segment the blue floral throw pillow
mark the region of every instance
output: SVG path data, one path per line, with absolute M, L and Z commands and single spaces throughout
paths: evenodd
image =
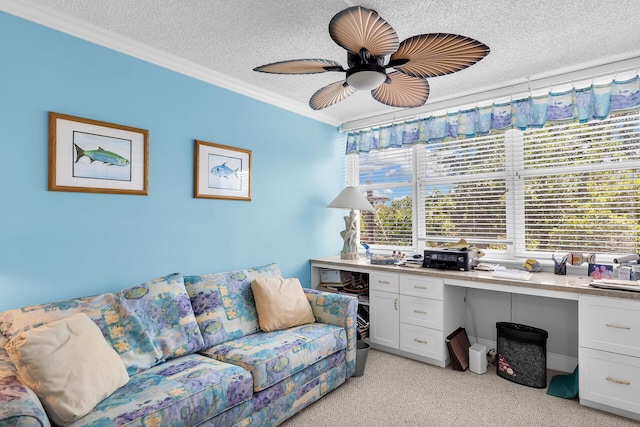
M 130 370 L 140 371 L 156 365 L 167 360 L 199 351 L 203 348 L 203 340 L 181 275 L 177 273 L 143 283 L 116 293 L 120 313 L 112 318 L 118 325 L 118 330 L 108 327 L 113 346 L 123 359 Z
M 282 278 L 280 270 L 276 263 L 272 263 L 264 266 L 241 270 L 197 276 L 184 276 L 185 286 L 190 297 L 196 318 L 204 340 L 204 349 L 209 347 L 234 339 L 260 331 L 251 285 L 251 281 L 257 278 Z

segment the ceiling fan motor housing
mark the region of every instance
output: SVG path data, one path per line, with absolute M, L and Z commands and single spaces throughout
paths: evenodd
M 376 64 L 359 64 L 361 65 L 356 65 L 348 69 L 346 73 L 346 80 L 349 85 L 358 90 L 371 90 L 376 88 L 386 81 L 387 77 L 384 66 Z

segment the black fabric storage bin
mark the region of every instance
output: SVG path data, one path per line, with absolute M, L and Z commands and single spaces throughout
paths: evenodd
M 506 322 L 497 322 L 497 359 L 498 367 L 496 371 L 498 376 L 523 385 L 538 388 L 546 388 L 546 342 L 549 334 L 544 330 L 525 325 Z

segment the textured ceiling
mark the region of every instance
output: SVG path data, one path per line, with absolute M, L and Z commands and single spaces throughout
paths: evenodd
M 165 52 L 200 68 L 226 77 L 249 93 L 257 93 L 259 99 L 272 99 L 276 105 L 290 102 L 311 117 L 334 124 L 401 111 L 374 101 L 368 92 L 358 92 L 340 103 L 315 113 L 308 106 L 308 100 L 318 88 L 345 77 L 339 72 L 310 75 L 271 75 L 251 71 L 258 65 L 290 59 L 319 58 L 336 60 L 346 67 L 346 52 L 332 41 L 328 33 L 328 23 L 337 12 L 355 4 L 374 9 L 393 26 L 401 40 L 417 34 L 436 32 L 456 33 L 479 40 L 491 48 L 491 53 L 476 65 L 454 74 L 429 79 L 431 94 L 427 103 L 499 87 L 538 76 L 550 76 L 617 61 L 640 58 L 640 0 L 533 0 L 527 1 L 505 0 L 366 0 L 354 3 L 346 0 L 240 0 L 228 1 L 194 0 L 0 0 L 0 7 L 8 3 L 23 4 L 59 18 L 88 24 L 88 28 L 129 41 L 141 49 Z

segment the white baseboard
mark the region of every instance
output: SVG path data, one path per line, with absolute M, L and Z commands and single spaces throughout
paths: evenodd
M 572 357 L 555 353 L 547 352 L 547 369 L 570 373 L 574 371 L 578 363 L 577 357 Z M 486 346 L 487 351 L 497 348 L 497 342 L 481 338 L 477 339 L 474 337 L 469 337 L 471 343 L 478 343 Z
M 574 371 L 578 364 L 578 358 L 574 357 L 547 352 L 547 365 L 548 369 L 564 372 L 570 373 Z

